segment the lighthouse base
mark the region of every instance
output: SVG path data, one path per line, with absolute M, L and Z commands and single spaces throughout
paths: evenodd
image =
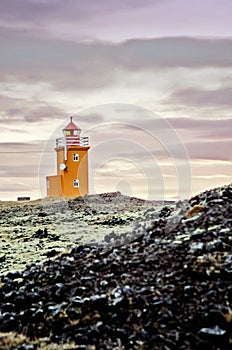
M 79 187 L 79 180 L 76 185 L 76 187 L 70 187 L 65 186 L 64 176 L 60 175 L 55 175 L 53 176 L 48 176 L 46 177 L 47 187 L 47 197 L 53 198 L 60 197 L 76 197 L 83 196 L 87 194 L 88 194 L 88 187 L 86 183 L 85 186 Z

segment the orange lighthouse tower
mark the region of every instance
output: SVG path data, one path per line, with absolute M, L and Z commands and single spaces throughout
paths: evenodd
M 55 148 L 57 160 L 57 175 L 53 176 L 46 176 L 47 188 L 47 197 L 76 197 L 88 194 L 88 158 L 89 142 L 88 137 L 81 137 L 81 129 L 75 125 L 71 116 L 70 118 L 70 122 L 63 130 L 64 136 L 56 139 L 56 148 Z

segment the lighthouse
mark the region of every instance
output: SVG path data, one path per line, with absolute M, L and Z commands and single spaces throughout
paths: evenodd
M 56 145 L 55 149 L 56 153 L 57 175 L 46 177 L 47 191 L 47 197 L 76 197 L 88 194 L 88 158 L 89 142 L 88 137 L 81 137 L 81 130 L 73 121 L 73 117 L 70 117 L 70 122 L 63 130 L 63 137 L 56 139 Z

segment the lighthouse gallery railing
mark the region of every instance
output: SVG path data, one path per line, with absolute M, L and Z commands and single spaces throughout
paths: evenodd
M 66 137 L 66 145 L 69 146 L 78 146 L 85 147 L 89 145 L 89 138 L 87 137 L 82 137 L 78 138 L 75 136 L 68 136 L 70 137 Z M 61 137 L 57 139 L 56 140 L 56 147 L 65 147 L 65 137 Z

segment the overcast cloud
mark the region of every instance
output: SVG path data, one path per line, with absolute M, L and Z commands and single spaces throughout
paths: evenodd
M 62 135 L 62 128 L 68 121 L 69 115 L 74 115 L 75 121 L 90 138 L 91 146 L 90 157 L 91 191 L 95 192 L 94 183 L 95 176 L 98 190 L 114 190 L 117 186 L 115 167 L 122 167 L 118 180 L 123 181 L 123 174 L 128 170 L 127 182 L 131 180 L 133 193 L 144 198 L 147 192 L 140 170 L 149 178 L 157 172 L 162 188 L 152 187 L 153 198 L 162 193 L 168 198 L 179 196 L 177 188 L 183 180 L 183 166 L 191 168 L 193 192 L 230 181 L 229 171 L 231 167 L 232 57 L 232 37 L 231 20 L 232 4 L 230 0 L 197 0 L 193 3 L 182 0 L 121 0 L 116 2 L 112 0 L 63 1 L 59 0 L 2 0 L 0 4 L 0 123 L 2 134 L 0 145 L 1 159 L 1 199 L 15 199 L 17 195 L 24 194 L 36 198 L 44 195 L 45 176 L 55 174 L 55 138 Z M 133 181 L 137 171 L 139 182 Z M 13 181 L 15 190 L 11 190 Z

